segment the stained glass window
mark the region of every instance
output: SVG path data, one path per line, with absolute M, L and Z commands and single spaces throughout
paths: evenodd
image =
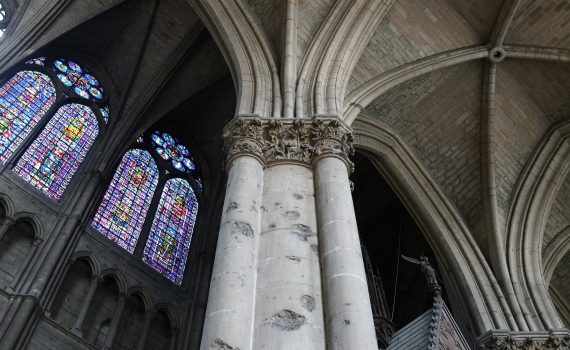
M 79 96 L 90 100 L 99 101 L 103 99 L 103 94 L 104 92 L 99 81 L 91 74 L 77 63 L 73 61 L 59 58 L 59 59 L 53 61 L 54 71 L 61 82 Z
M 146 151 L 138 149 L 132 149 L 124 155 L 118 167 L 99 207 L 91 226 L 132 254 L 133 253 L 155 190 L 158 180 L 158 169 L 150 154 Z
M 96 117 L 89 107 L 79 104 L 64 104 L 53 116 L 37 138 L 26 151 L 13 170 L 21 177 L 53 199 L 59 199 L 86 155 L 98 134 L 99 130 Z
M 180 171 L 189 173 L 196 168 L 194 161 L 187 148 L 178 141 L 178 140 L 167 133 L 161 132 L 154 132 L 151 136 L 152 143 L 157 153 L 164 159 L 170 161 L 174 168 Z
M 181 285 L 191 239 L 198 209 L 197 199 L 190 185 L 186 180 L 175 178 L 166 182 L 160 200 L 144 250 L 143 261 L 175 283 Z
M 53 104 L 56 97 L 55 89 L 49 77 L 42 73 L 31 71 L 21 71 L 14 75 L 0 90 L 0 163 L 4 163 L 11 157 L 15 150 L 29 134 L 39 121 Z
M 109 106 L 104 106 L 106 107 L 100 108 L 100 110 L 104 119 L 105 123 L 109 123 L 108 122 L 110 111 Z
M 46 65 L 45 64 L 45 62 L 46 58 L 44 57 L 36 57 L 38 58 L 33 58 L 27 61 L 26 60 L 26 64 L 42 66 Z

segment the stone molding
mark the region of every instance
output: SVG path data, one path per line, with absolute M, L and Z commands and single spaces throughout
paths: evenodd
M 561 350 L 570 348 L 570 334 L 567 330 L 536 332 L 511 332 L 504 330 L 495 330 L 488 332 L 479 338 L 477 349 L 486 350 Z
M 352 130 L 338 119 L 333 117 L 319 117 L 312 119 L 284 119 L 249 117 L 240 117 L 233 120 L 224 130 L 224 141 L 226 152 L 228 153 L 227 164 L 237 157 L 244 155 L 255 157 L 266 167 L 281 162 L 290 162 L 310 166 L 320 158 L 333 156 L 339 158 L 345 162 L 350 172 L 354 169 L 349 157 L 354 154 Z

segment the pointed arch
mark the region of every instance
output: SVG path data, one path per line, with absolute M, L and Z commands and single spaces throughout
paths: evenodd
M 22 156 L 13 170 L 18 175 L 53 199 L 59 200 L 63 193 L 93 144 L 99 132 L 97 117 L 89 107 L 76 103 L 62 105 L 50 120 L 40 134 Z
M 280 84 L 275 55 L 263 31 L 254 20 L 244 4 L 235 0 L 189 0 L 192 5 L 218 44 L 230 68 L 237 90 L 237 106 L 236 114 L 249 115 L 253 114 L 266 117 L 281 117 L 281 99 Z
M 143 254 L 143 261 L 179 286 L 182 281 L 194 226 L 198 209 L 198 204 L 196 196 L 189 183 L 185 180 L 176 178 L 166 181 Z
M 506 329 L 510 311 L 505 302 L 504 296 L 489 266 L 463 220 L 411 152 L 393 132 L 379 123 L 360 115 L 353 124 L 355 139 L 355 146 L 369 152 L 375 159 L 375 163 L 386 176 L 412 215 L 426 232 L 432 232 L 426 237 L 438 259 L 443 271 L 447 271 L 446 278 L 453 287 L 448 289 L 455 307 L 460 310 L 464 322 L 470 323 L 478 334 L 482 333 L 489 329 Z
M 17 73 L 4 84 L 0 89 L 0 163 L 6 163 L 8 159 L 12 156 L 15 150 L 20 146 L 40 120 L 53 105 L 56 98 L 56 90 L 52 81 L 47 75 L 35 71 L 25 70 Z
M 119 165 L 96 213 L 91 226 L 110 239 L 128 252 L 133 253 L 142 229 L 143 224 L 158 182 L 159 174 L 157 166 L 149 152 L 139 149 L 131 149 L 125 153 Z

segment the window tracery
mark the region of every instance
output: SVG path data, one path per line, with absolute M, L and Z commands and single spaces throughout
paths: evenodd
M 27 60 L 21 70 L 8 79 L 0 89 L 0 164 L 6 164 L 26 142 L 28 138 L 34 136 L 33 142 L 21 153 L 12 171 L 52 199 L 59 200 L 93 144 L 101 129 L 99 119 L 107 123 L 110 111 L 102 85 L 96 77 L 76 62 L 61 58 L 38 57 Z
M 149 266 L 176 284 L 181 285 L 198 211 L 198 199 L 195 191 L 203 188 L 195 161 L 190 152 L 179 140 L 168 133 L 157 131 L 149 135 L 139 137 L 132 149 L 126 152 L 119 165 L 95 215 L 91 226 L 130 253 L 135 252 L 137 245 L 142 246 L 142 242 L 137 244 L 139 236 L 148 232 L 140 232 L 145 227 L 150 227 L 142 253 L 142 260 Z

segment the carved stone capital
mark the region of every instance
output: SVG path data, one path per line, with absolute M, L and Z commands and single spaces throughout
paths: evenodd
M 350 170 L 352 170 L 352 163 L 349 158 L 354 152 L 352 145 L 352 136 L 351 129 L 335 118 L 295 119 L 284 119 L 248 117 L 240 117 L 231 122 L 225 129 L 224 134 L 225 147 L 228 154 L 228 163 L 232 161 L 236 156 L 245 155 L 256 157 L 266 166 L 281 162 L 292 162 L 307 166 L 312 166 L 313 162 L 323 157 L 332 156 L 338 157 L 345 161 Z
M 497 331 L 490 331 L 479 339 L 478 344 L 478 349 L 499 350 L 561 350 L 570 348 L 570 335 L 566 329 L 560 332 L 519 332 Z
M 235 119 L 225 128 L 223 136 L 224 138 L 224 144 L 228 157 L 228 164 L 236 157 L 242 155 L 248 155 L 257 158 L 261 161 L 263 161 L 263 129 L 261 119 L 256 117 L 250 117 L 246 118 L 239 118 Z

